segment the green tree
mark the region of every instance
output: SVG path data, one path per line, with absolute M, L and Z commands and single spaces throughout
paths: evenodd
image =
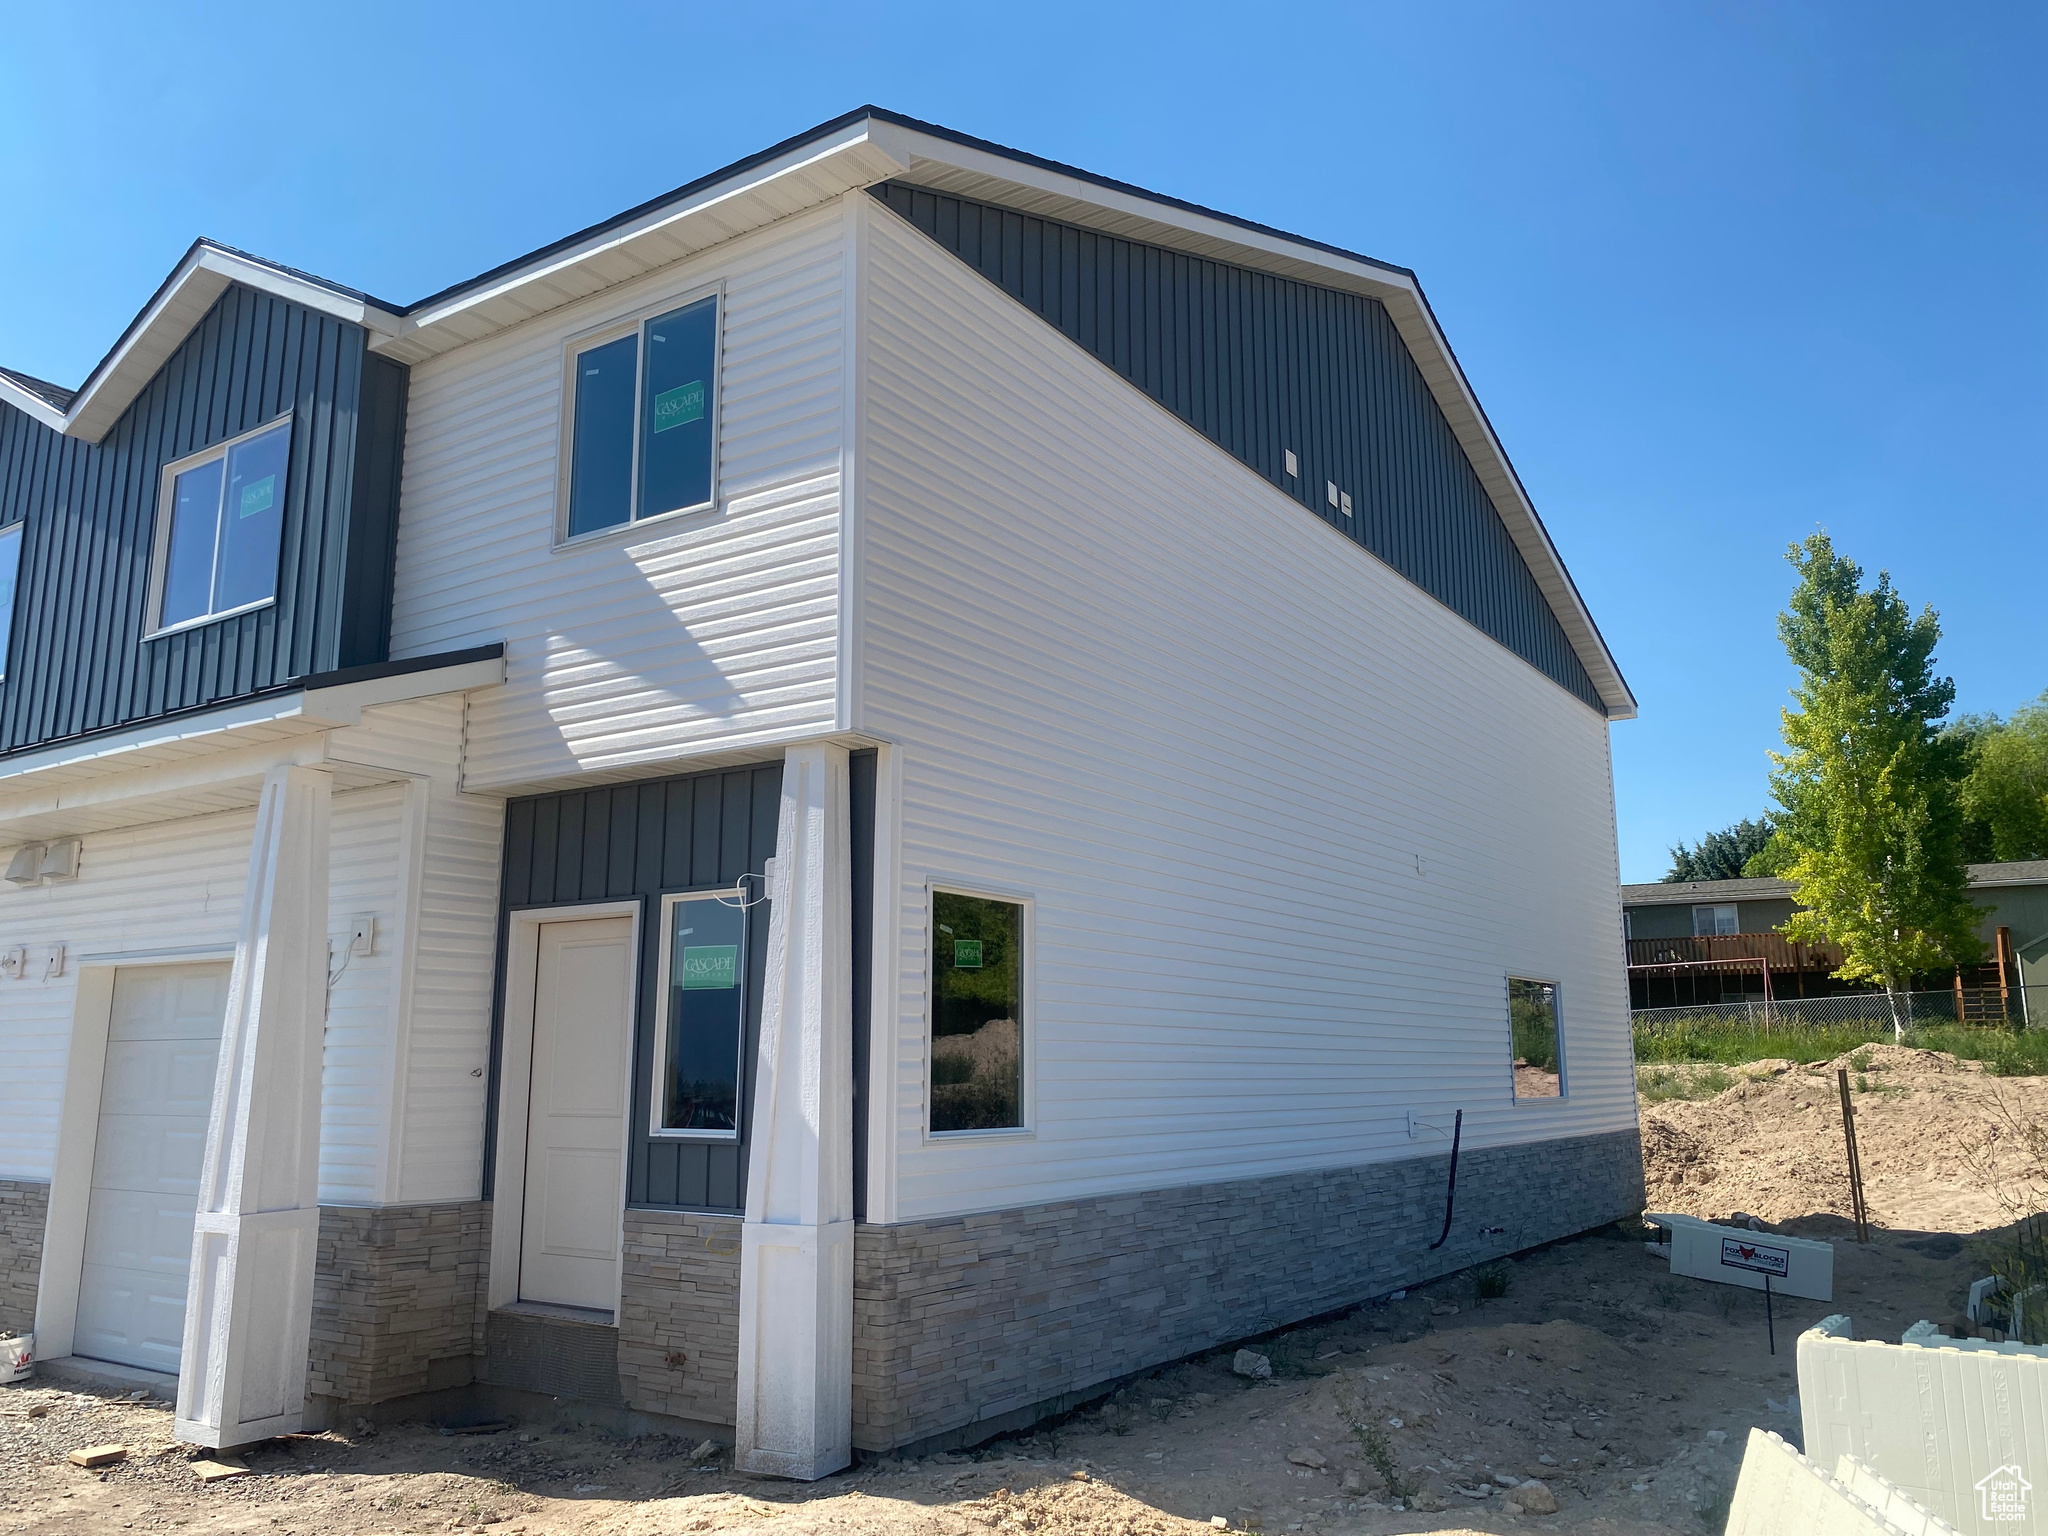
M 1744 819 L 1719 831 L 1706 834 L 1694 848 L 1681 842 L 1671 849 L 1672 869 L 1662 878 L 1665 883 L 1741 878 L 1747 862 L 1761 852 L 1770 839 L 1773 829 L 1768 816 L 1756 820 Z
M 2016 712 L 2008 722 L 1993 716 L 1963 718 L 1951 729 L 1967 741 L 1969 769 L 1959 792 L 1965 819 L 1965 856 L 1976 861 L 2005 861 L 2048 858 L 2048 691 Z
M 1864 591 L 1861 568 L 1836 552 L 1824 532 L 1787 551 L 1800 579 L 1779 622 L 1779 635 L 1800 675 L 1795 708 L 1781 713 L 1785 752 L 1773 754 L 1772 789 L 1781 807 L 1771 853 L 1805 910 L 1795 913 L 1784 930 L 1797 941 L 1838 943 L 1846 954 L 1841 976 L 1878 982 L 1888 991 L 1896 1033 L 1905 1033 L 1900 996 L 1913 972 L 1975 962 L 1982 952 L 1975 930 L 1982 913 L 1968 901 L 1960 786 L 1968 770 L 1968 744 L 1938 727 L 1954 699 L 1953 681 L 1932 674 L 1940 623 L 1930 607 L 1914 618 L 1884 572 Z

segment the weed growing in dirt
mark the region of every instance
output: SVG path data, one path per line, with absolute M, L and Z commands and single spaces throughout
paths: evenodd
M 1714 1063 L 1730 1066 L 1756 1060 L 1782 1058 L 1805 1062 L 1826 1061 L 1854 1051 L 1863 1065 L 1850 1062 L 1856 1071 L 1872 1071 L 1871 1058 L 1858 1049 L 1876 1043 L 1890 1043 L 1892 1032 L 1889 1022 L 1819 1026 L 1754 1026 L 1740 1019 L 1691 1018 L 1636 1028 L 1635 1053 L 1638 1064 Z M 1908 1032 L 1906 1045 L 1945 1052 L 1964 1060 L 1981 1061 L 1991 1076 L 2048 1076 L 2048 1030 L 2033 1029 L 2017 1032 L 1998 1026 L 1922 1025 Z
M 1667 1310 L 1672 1310 L 1679 1307 L 1682 1288 L 1676 1282 L 1668 1280 L 1659 1280 L 1653 1285 L 1659 1304 Z
M 1858 1074 L 1866 1074 L 1872 1070 L 1872 1059 L 1868 1050 L 1854 1052 L 1849 1058 L 1848 1064 L 1851 1070 Z
M 1733 1321 L 1739 1306 L 1739 1298 L 1736 1292 L 1726 1287 L 1717 1287 L 1714 1299 L 1716 1307 L 1721 1317 L 1727 1321 Z
M 1478 1267 L 1473 1273 L 1473 1285 L 1475 1298 L 1481 1302 L 1507 1296 L 1513 1276 L 1505 1263 L 1495 1262 Z
M 1355 1397 L 1340 1386 L 1333 1389 L 1333 1396 L 1340 1417 L 1381 1480 L 1390 1498 L 1406 1499 L 1413 1491 L 1402 1479 L 1392 1446 L 1384 1430 L 1373 1416 L 1374 1411 L 1368 1399 Z
M 1736 1084 L 1737 1078 L 1725 1068 L 1713 1063 L 1703 1070 L 1686 1071 L 1663 1067 L 1638 1067 L 1638 1093 L 1645 1101 L 1656 1102 L 1701 1100 L 1714 1097 Z

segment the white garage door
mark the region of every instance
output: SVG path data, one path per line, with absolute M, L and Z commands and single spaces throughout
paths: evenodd
M 78 1355 L 174 1374 L 179 1368 L 195 1209 L 230 967 L 219 964 L 120 969 L 116 975 L 89 1207 L 74 1348 Z

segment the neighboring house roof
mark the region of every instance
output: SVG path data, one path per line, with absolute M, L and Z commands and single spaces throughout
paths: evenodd
M 62 411 L 74 397 L 75 392 L 19 371 L 0 367 L 0 379 L 16 386 L 41 399 L 57 410 Z
M 1411 270 L 869 105 L 415 303 L 400 306 L 207 240 L 198 241 L 75 394 L 0 370 L 0 399 L 58 431 L 97 442 L 230 282 L 240 282 L 365 326 L 372 350 L 406 363 L 420 362 L 851 192 L 893 178 L 1370 297 L 1383 304 L 1612 718 L 1633 718 L 1636 702 L 1440 327 Z
M 1789 898 L 1792 893 L 1790 883 L 1775 879 L 1735 879 L 1729 880 L 1639 884 L 1621 886 L 1624 906 L 1683 904 L 1707 904 Z
M 1621 886 L 1624 907 L 1679 904 L 1690 905 L 1791 898 L 1793 892 L 1789 882 L 1775 879 L 1737 879 L 1733 880 L 1631 884 Z M 2048 860 L 1972 864 L 1968 867 L 1971 889 L 2048 884 Z

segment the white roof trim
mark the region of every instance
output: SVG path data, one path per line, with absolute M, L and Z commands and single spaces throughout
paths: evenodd
M 389 336 L 401 323 L 394 313 L 368 300 L 204 241 L 193 248 L 63 412 L 0 376 L 0 397 L 53 429 L 94 443 L 103 437 L 177 349 L 230 283 L 238 283 L 362 326 L 377 335 Z
M 502 655 L 319 687 L 299 688 L 67 743 L 61 743 L 0 761 L 0 793 L 9 793 L 48 781 L 93 777 L 123 769 L 130 763 L 154 763 L 167 748 L 189 751 L 225 750 L 252 740 L 359 725 L 366 707 L 472 690 L 502 683 L 506 672 Z

